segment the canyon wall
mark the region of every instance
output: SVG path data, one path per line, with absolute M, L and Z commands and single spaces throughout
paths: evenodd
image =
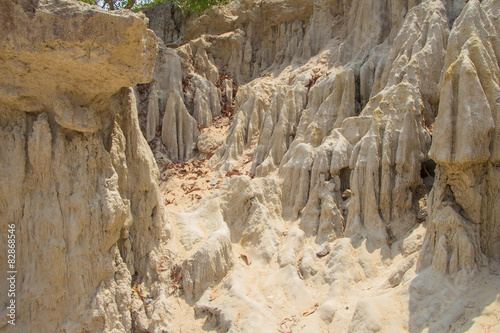
M 351 1 L 345 0 L 236 0 L 198 14 L 185 15 L 166 3 L 146 11 L 152 31 L 147 29 L 145 15 L 122 11 L 111 12 L 71 0 L 0 0 L 0 233 L 7 238 L 9 225 L 16 225 L 16 327 L 9 324 L 6 308 L 12 297 L 1 292 L 1 331 L 108 332 L 183 332 L 207 330 L 225 332 L 403 332 L 482 331 L 499 329 L 500 260 L 500 137 L 499 133 L 500 77 L 500 0 Z M 9 271 L 6 241 L 0 257 L 2 271 Z M 9 290 L 10 283 L 2 278 L 0 290 Z M 196 194 L 211 188 L 211 196 Z
M 452 318 L 464 318 L 466 310 L 452 308 L 451 301 L 433 301 L 430 295 L 452 293 L 453 288 L 473 288 L 474 280 L 497 265 L 499 252 L 498 179 L 499 40 L 498 35 L 499 1 L 338 1 L 247 1 L 212 8 L 192 19 L 182 30 L 186 43 L 176 48 L 164 67 L 157 64 L 154 77 L 170 77 L 163 68 L 176 68 L 177 83 L 170 83 L 170 93 L 160 93 L 161 108 L 155 114 L 165 111 L 164 121 L 155 115 L 155 130 L 161 129 L 161 138 L 149 131 L 149 139 L 165 146 L 169 158 L 175 161 L 209 157 L 208 165 L 227 177 L 251 161 L 248 177 L 228 182 L 222 193 L 204 199 L 188 211 L 196 216 L 213 209 L 222 213 L 221 231 L 228 227 L 234 250 L 245 251 L 266 267 L 274 278 L 298 282 L 292 286 L 276 283 L 277 287 L 291 292 L 294 296 L 278 296 L 265 284 L 240 275 L 253 271 L 236 261 L 225 278 L 206 273 L 206 294 L 201 289 L 188 296 L 198 300 L 194 312 L 205 315 L 224 331 L 250 331 L 242 322 L 258 322 L 262 329 L 270 329 L 283 313 L 269 305 L 277 299 L 262 301 L 266 290 L 293 310 L 325 287 L 329 296 L 320 296 L 326 304 L 337 302 L 355 287 L 384 276 L 386 280 L 351 308 L 346 321 L 334 318 L 314 324 L 309 318 L 303 331 L 313 327 L 321 331 L 341 329 L 352 332 L 444 330 L 454 325 Z M 202 130 L 230 107 L 231 126 L 223 143 L 205 151 L 199 150 L 207 136 L 190 135 L 196 123 Z M 376 312 L 380 302 L 404 308 L 401 315 Z M 397 301 L 388 300 L 387 286 L 398 287 Z M 226 294 L 208 302 L 207 294 L 225 288 Z M 204 254 L 209 240 L 207 234 L 196 241 Z M 238 279 L 260 286 L 262 292 L 243 287 Z M 165 34 L 170 27 L 156 23 L 150 27 Z M 382 323 L 393 316 L 399 317 L 393 327 Z M 179 221 L 181 233 L 192 229 Z M 274 191 L 276 196 L 265 196 L 266 191 Z M 230 82 L 236 91 L 221 84 Z M 228 253 L 215 246 L 216 253 Z M 449 280 L 454 287 L 442 287 Z M 319 253 L 328 253 L 323 262 Z
M 498 87 L 498 39 L 495 27 L 495 0 L 482 3 L 460 1 L 384 2 L 370 4 L 347 1 L 321 1 L 305 4 L 299 1 L 236 1 L 227 6 L 213 8 L 191 21 L 184 33 L 189 42 L 177 48 L 176 53 L 160 59 L 155 70 L 156 82 L 170 82 L 167 88 L 154 89 L 159 96 L 159 109 L 148 113 L 148 127 L 157 129 L 160 123 L 158 110 L 176 110 L 173 115 L 165 113 L 162 130 L 162 140 L 173 160 L 186 160 L 197 154 L 195 123 L 207 128 L 226 103 L 234 106 L 234 117 L 227 139 L 215 152 L 209 163 L 222 171 L 231 171 L 246 147 L 252 146 L 254 151 L 251 175 L 262 177 L 277 171 L 283 180 L 283 218 L 294 221 L 301 215 L 301 224 L 307 234 L 314 234 L 319 226 L 322 211 L 327 214 L 333 209 L 342 228 L 338 235 L 366 238 L 377 248 L 402 237 L 426 214 L 423 204 L 435 178 L 439 180 L 431 199 L 430 215 L 435 215 L 436 195 L 450 186 L 459 207 L 457 212 L 479 228 L 473 233 L 484 235 L 476 247 L 496 258 L 497 235 L 493 201 L 496 196 L 486 194 L 496 182 L 478 180 L 495 176 L 498 135 L 495 130 Z M 221 74 L 233 78 L 239 86 L 235 100 L 221 103 L 221 92 L 214 88 Z M 476 72 L 466 81 L 457 66 L 472 66 Z M 167 31 L 169 27 L 156 24 L 153 29 Z M 462 83 L 473 79 L 476 83 L 475 88 Z M 454 139 L 456 129 L 467 135 Z M 148 130 L 148 141 L 155 137 L 153 130 Z M 460 91 L 468 91 L 471 102 Z M 322 202 L 327 202 L 328 208 L 322 210 Z M 466 174 L 468 181 L 459 180 Z
M 9 332 L 101 332 L 132 331 L 135 324 L 131 318 L 145 311 L 131 300 L 131 286 L 136 283 L 153 284 L 157 277 L 155 269 L 164 256 L 158 248 L 168 236 L 168 220 L 158 188 L 158 170 L 152 154 L 139 129 L 135 96 L 130 86 L 151 80 L 157 49 L 154 35 L 146 26 L 144 18 L 128 11 L 112 13 L 74 1 L 21 1 L 17 3 L 6 0 L 1 1 L 0 66 L 0 207 L 2 242 L 0 257 L 3 278 L 0 284 L 2 310 L 0 324 L 1 329 Z M 7 227 L 10 223 L 15 225 L 16 245 L 16 316 L 15 327 L 7 323 L 8 284 L 4 274 L 8 270 L 7 261 Z

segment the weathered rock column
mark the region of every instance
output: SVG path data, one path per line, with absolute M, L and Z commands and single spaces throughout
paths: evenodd
M 0 1 L 0 206 L 1 262 L 0 303 L 4 310 L 11 298 L 3 291 L 8 290 L 5 274 L 7 270 L 7 225 L 15 224 L 16 250 L 16 326 L 9 326 L 5 312 L 0 314 L 0 327 L 13 332 L 37 332 L 131 331 L 133 326 L 131 311 L 131 281 L 150 283 L 155 279 L 156 248 L 167 236 L 164 209 L 157 185 L 158 171 L 151 152 L 139 129 L 134 95 L 129 87 L 150 80 L 157 51 L 154 34 L 146 28 L 143 17 L 128 11 L 110 12 L 75 1 Z

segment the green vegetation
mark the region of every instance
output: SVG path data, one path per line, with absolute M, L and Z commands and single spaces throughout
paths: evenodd
M 157 5 L 164 2 L 170 2 L 183 11 L 187 13 L 194 12 L 200 13 L 205 10 L 215 5 L 227 4 L 230 0 L 79 0 L 93 5 L 97 5 L 108 10 L 129 9 L 133 11 L 139 11 L 156 6 Z
M 200 13 L 209 8 L 216 5 L 221 5 L 226 4 L 230 2 L 230 0 L 146 0 L 145 3 L 141 4 L 138 10 L 150 8 L 164 2 L 171 2 L 177 7 L 183 11 L 187 13 L 196 12 Z

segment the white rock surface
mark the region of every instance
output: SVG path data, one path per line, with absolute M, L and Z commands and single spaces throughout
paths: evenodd
M 222 174 L 237 168 L 250 152 L 254 160 L 248 174 L 256 179 L 236 178 L 218 194 L 202 200 L 196 209 L 201 212 L 219 208 L 229 229 L 236 258 L 242 250 L 255 263 L 249 266 L 239 259 L 220 285 L 197 301 L 196 314 L 207 314 L 212 324 L 224 331 L 252 331 L 242 324 L 249 316 L 265 327 L 275 320 L 274 330 L 364 332 L 471 330 L 496 326 L 484 315 L 463 309 L 465 303 L 499 313 L 499 305 L 480 291 L 476 300 L 464 288 L 475 288 L 488 274 L 487 261 L 496 268 L 498 235 L 496 158 L 498 90 L 498 1 L 373 1 L 325 1 L 303 4 L 303 11 L 291 12 L 300 2 L 237 1 L 226 7 L 209 10 L 191 23 L 186 32 L 190 42 L 177 49 L 187 71 L 213 81 L 221 72 L 230 74 L 239 83 L 231 127 L 224 143 L 216 150 L 208 163 Z M 245 212 L 253 212 L 256 199 L 261 211 L 275 210 L 270 225 L 266 214 L 257 230 Z M 268 180 L 273 180 L 275 197 L 257 195 L 244 206 L 239 205 L 248 193 L 260 193 Z M 227 208 L 235 206 L 238 218 L 228 218 Z M 269 18 L 267 25 L 255 26 L 261 18 Z M 263 244 L 262 231 L 271 242 Z M 453 287 L 461 290 L 452 296 Z M 249 244 L 245 237 L 256 239 Z
M 165 114 L 163 119 L 162 134 L 162 140 L 169 153 L 170 158 L 174 160 L 186 160 L 192 157 L 196 146 L 196 142 L 198 134 L 198 129 L 196 121 L 189 113 L 185 106 L 181 95 L 176 90 L 170 90 L 165 109 Z
M 130 88 L 121 88 L 150 80 L 156 54 L 154 36 L 146 27 L 143 17 L 127 12 L 111 14 L 106 11 L 75 1 L 3 2 L 0 39 L 0 156 L 0 213 L 2 238 L 7 236 L 7 224 L 16 224 L 16 326 L 7 323 L 8 285 L 4 275 L 7 270 L 6 237 L 0 255 L 2 271 L 0 302 L 2 306 L 0 329 L 5 332 L 24 332 L 33 331 L 56 332 L 84 331 L 103 332 L 132 331 L 133 325 L 131 286 L 137 282 L 150 286 L 157 280 L 155 269 L 163 255 L 160 249 L 168 234 L 168 222 L 157 184 L 158 172 L 152 155 L 139 130 L 135 97 Z M 145 324 L 156 321 L 150 317 Z
M 499 112 L 500 88 L 499 0 L 349 1 L 345 0 L 285 1 L 236 0 L 180 22 L 174 11 L 167 14 L 174 22 L 159 18 L 167 6 L 147 11 L 155 19 L 151 26 L 173 46 L 186 39 L 183 45 L 171 50 L 161 43 L 153 72 L 154 42 L 140 17 L 126 12 L 111 15 L 78 3 L 41 2 L 35 10 L 16 4 L 11 11 L 23 26 L 6 25 L 0 56 L 5 60 L 0 69 L 1 134 L 0 163 L 0 215 L 19 224 L 19 239 L 24 251 L 20 258 L 19 325 L 29 331 L 32 319 L 42 331 L 181 332 L 483 332 L 499 330 L 500 304 L 500 237 Z M 162 200 L 156 184 L 157 172 L 145 141 L 140 136 L 133 93 L 121 87 L 152 79 L 148 89 L 137 90 L 144 133 L 151 146 L 175 162 L 161 170 L 178 188 L 166 188 Z M 95 49 L 83 14 L 91 12 L 89 22 L 98 18 L 118 31 L 112 44 L 103 36 Z M 43 37 L 23 31 L 31 23 L 55 27 Z M 75 40 L 56 29 L 63 22 L 85 39 Z M 40 85 L 46 70 L 53 85 Z M 174 212 L 164 216 L 163 199 Z M 76 89 L 76 81 L 93 83 Z M 70 71 L 65 75 L 56 64 Z

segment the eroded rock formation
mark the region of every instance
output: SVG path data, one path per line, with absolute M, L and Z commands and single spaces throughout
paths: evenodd
M 234 99 L 234 117 L 224 143 L 212 153 L 209 163 L 221 175 L 233 173 L 251 153 L 249 178 L 230 181 L 225 189 L 194 206 L 190 214 L 205 214 L 209 209 L 221 212 L 235 251 L 244 251 L 261 265 L 253 270 L 237 259 L 224 279 L 207 277 L 207 293 L 199 293 L 195 308 L 198 315 L 204 313 L 222 331 L 250 331 L 244 323 L 252 321 L 263 330 L 282 325 L 281 319 L 294 312 L 276 309 L 277 303 L 299 312 L 323 289 L 318 315 L 299 319 L 298 331 L 321 331 L 336 330 L 353 332 L 442 330 L 466 324 L 458 319 L 472 316 L 462 305 L 454 307 L 444 297 L 486 307 L 460 293 L 450 296 L 455 287 L 461 290 L 494 269 L 498 259 L 497 174 L 499 69 L 498 52 L 498 1 L 314 1 L 236 1 L 225 7 L 211 9 L 191 21 L 183 31 L 188 42 L 176 49 L 182 64 L 183 77 L 200 77 L 215 83 L 221 74 L 232 76 L 239 86 Z M 347 307 L 352 310 L 335 317 L 335 302 L 347 304 L 346 295 L 358 292 L 367 298 Z M 277 198 L 259 195 L 263 180 L 273 180 Z M 240 207 L 242 201 L 247 206 L 235 221 L 227 212 L 227 207 Z M 260 268 L 267 270 L 269 282 L 256 281 Z M 202 100 L 209 101 L 217 92 L 206 89 Z M 210 119 L 190 113 L 204 127 Z M 185 91 L 185 104 L 189 110 L 193 97 Z M 251 199 L 244 199 L 245 187 L 253 193 Z M 392 312 L 392 307 L 403 308 L 402 316 Z M 283 290 L 284 295 L 270 287 L 274 283 Z M 358 291 L 369 283 L 371 292 Z M 384 319 L 398 317 L 390 326 Z M 442 296 L 439 301 L 431 299 L 433 294 Z M 207 101 L 205 110 L 213 112 Z M 289 283 L 276 282 L 284 277 Z M 450 282 L 454 287 L 441 287 Z
M 349 1 L 339 0 L 304 1 L 238 0 L 188 17 L 165 4 L 146 11 L 158 40 L 145 27 L 144 18 L 128 12 L 110 13 L 75 2 L 45 0 L 15 4 L 3 0 L 0 78 L 0 154 L 0 214 L 7 223 L 16 223 L 18 236 L 18 326 L 50 331 L 163 332 L 214 330 L 224 332 L 393 332 L 492 331 L 499 329 L 500 243 L 499 200 L 500 0 Z M 158 165 L 163 174 L 164 199 L 158 189 Z M 163 200 L 173 212 L 166 215 Z M 231 127 L 224 133 L 222 119 Z M 150 81 L 133 89 L 123 88 Z M 156 165 L 147 142 L 157 157 Z
M 159 249 L 168 236 L 168 222 L 157 184 L 158 170 L 152 154 L 139 129 L 135 97 L 130 86 L 150 80 L 157 51 L 154 35 L 146 26 L 143 17 L 128 12 L 112 13 L 74 1 L 22 1 L 17 4 L 9 0 L 1 2 L 2 20 L 0 38 L 0 138 L 0 199 L 1 233 L 7 235 L 7 224 L 16 224 L 16 326 L 7 325 L 6 306 L 9 302 L 7 281 L 3 278 L 0 284 L 2 309 L 0 324 L 3 330 L 14 332 L 28 331 L 65 332 L 132 331 L 136 325 L 133 317 L 144 312 L 141 302 L 134 304 L 130 291 L 133 284 L 142 282 L 151 286 L 157 279 L 156 269 L 164 255 Z M 7 251 L 3 249 L 0 255 L 2 271 L 7 271 Z M 157 319 L 154 326 L 167 327 L 168 321 Z M 147 318 L 146 325 L 156 319 Z
M 438 177 L 429 201 L 431 221 L 425 246 L 423 265 L 429 265 L 432 252 L 432 266 L 446 273 L 455 274 L 459 273 L 466 274 L 476 270 L 483 263 L 482 253 L 498 260 L 500 253 L 500 242 L 498 208 L 498 164 L 500 153 L 499 147 L 498 124 L 500 86 L 500 72 L 499 67 L 500 45 L 497 31 L 488 12 L 489 6 L 484 7 L 474 1 L 466 7 L 457 19 L 449 39 L 444 68 L 441 80 L 442 84 L 438 114 L 436 119 L 434 140 L 429 153 L 438 166 Z

